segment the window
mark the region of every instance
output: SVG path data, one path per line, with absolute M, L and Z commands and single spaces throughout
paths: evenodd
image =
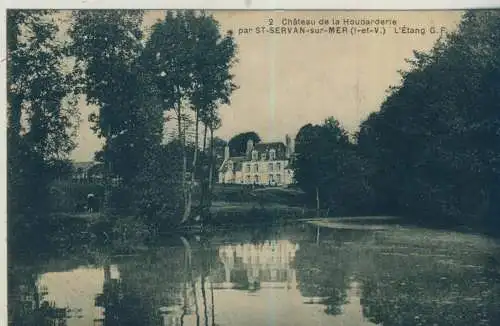
M 253 152 L 252 150 L 252 160 L 257 160 L 258 158 L 258 152 L 254 150 Z
M 271 173 L 273 170 L 273 165 L 274 164 L 270 163 L 268 165 L 268 169 Z
M 258 163 L 254 164 L 253 168 L 253 172 L 258 172 L 259 171 L 258 168 L 258 164 L 256 164 Z
M 277 163 L 276 164 L 276 170 L 278 170 L 278 172 L 281 168 L 281 163 L 279 162 Z
M 259 183 L 259 176 L 257 175 L 254 176 L 254 181 L 256 184 Z
M 272 174 L 270 174 L 268 178 L 269 178 L 269 182 L 271 185 L 274 181 L 274 178 Z
M 248 174 L 246 178 L 247 184 L 250 184 L 251 182 L 250 174 L 249 176 Z
M 245 168 L 246 172 L 250 172 L 250 164 L 247 164 Z
M 271 160 L 275 160 L 276 156 L 276 153 L 274 149 L 271 149 L 269 153 L 269 159 Z
M 281 176 L 282 175 L 278 174 L 276 176 L 276 182 L 279 183 L 281 182 Z

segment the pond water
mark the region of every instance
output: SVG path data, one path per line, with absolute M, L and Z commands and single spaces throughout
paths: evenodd
M 150 248 L 139 254 L 129 255 L 111 255 L 98 248 L 60 257 L 50 257 L 10 267 L 9 318 L 12 325 L 66 325 L 71 326 L 104 325 L 199 325 L 208 326 L 221 325 L 468 325 L 500 325 L 500 246 L 494 241 L 482 236 L 391 226 L 387 228 L 330 228 L 303 224 L 275 227 L 260 226 L 251 230 L 221 230 L 205 237 L 169 235 L 167 244 Z

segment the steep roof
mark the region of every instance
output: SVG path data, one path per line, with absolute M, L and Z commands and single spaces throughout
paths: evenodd
M 286 159 L 286 146 L 281 142 L 271 142 L 267 143 L 261 143 L 255 144 L 253 149 L 257 151 L 259 154 L 259 159 L 264 152 L 267 156 L 268 159 L 269 157 L 269 151 L 273 148 L 276 152 L 276 159 L 281 160 Z M 249 153 L 248 158 L 249 159 L 251 159 L 251 153 Z
M 266 154 L 266 160 L 269 160 L 269 153 L 272 148 L 276 151 L 275 158 L 277 160 L 287 160 L 286 153 L 286 145 L 282 142 L 269 142 L 267 143 L 260 143 L 253 145 L 253 150 L 258 151 L 258 159 L 261 160 L 262 158 L 262 154 Z M 241 171 L 244 162 L 248 162 L 252 160 L 251 153 L 246 154 L 248 155 L 243 156 L 231 157 L 226 160 L 224 160 L 218 171 L 224 173 L 228 171 L 228 162 L 232 161 L 234 165 L 234 171 Z M 288 166 L 291 164 L 287 164 L 287 168 Z
M 271 142 L 267 143 L 258 143 L 254 145 L 254 149 L 260 152 L 267 151 L 268 151 L 273 148 L 277 150 L 283 150 L 283 152 L 286 148 L 285 145 L 281 142 Z

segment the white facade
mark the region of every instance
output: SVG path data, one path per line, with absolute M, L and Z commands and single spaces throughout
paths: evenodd
M 228 170 L 226 174 L 227 178 L 225 182 L 231 180 L 235 183 L 246 184 L 273 185 L 287 185 L 291 183 L 293 178 L 291 169 L 284 167 L 288 166 L 288 160 L 278 160 L 274 161 L 251 161 L 242 163 L 242 171 L 232 171 Z
M 250 141 L 247 147 L 247 155 L 240 157 L 229 157 L 229 148 L 226 148 L 225 158 L 219 170 L 219 183 L 230 184 L 250 184 L 272 186 L 284 186 L 292 184 L 294 179 L 293 171 L 290 166 L 291 164 L 292 151 L 287 136 L 287 143 L 286 147 L 283 143 L 268 143 L 258 144 L 254 147 L 252 142 Z

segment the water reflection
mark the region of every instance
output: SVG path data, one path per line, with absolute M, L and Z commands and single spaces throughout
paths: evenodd
M 321 229 L 320 238 L 316 227 L 298 226 L 260 232 L 237 232 L 216 234 L 208 238 L 179 238 L 176 245 L 153 248 L 139 255 L 124 257 L 105 257 L 103 263 L 59 270 L 50 270 L 54 265 L 17 266 L 10 274 L 10 320 L 12 325 L 107 325 L 177 325 L 322 325 L 497 325 L 500 321 L 500 284 L 498 246 L 480 237 L 413 230 L 339 230 Z
M 256 291 L 264 287 L 283 288 L 291 289 L 296 286 L 295 271 L 291 266 L 295 256 L 298 245 L 286 240 L 273 240 L 255 244 L 248 243 L 233 245 L 221 245 L 218 250 L 218 255 L 223 267 L 223 273 L 217 273 L 218 278 L 214 278 L 214 288 L 232 288 Z

